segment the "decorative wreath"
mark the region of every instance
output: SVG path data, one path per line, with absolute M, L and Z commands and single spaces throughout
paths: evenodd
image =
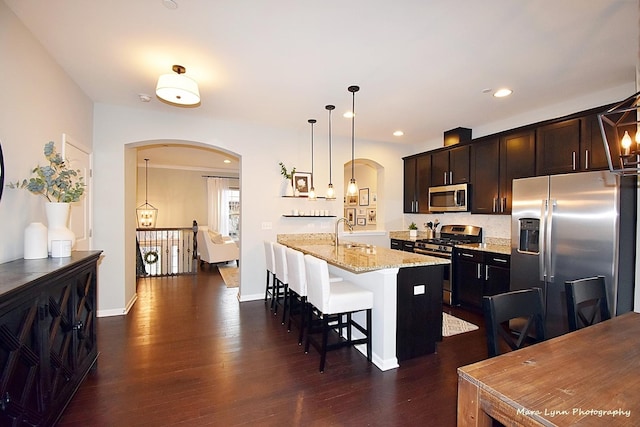
M 158 253 L 155 251 L 148 251 L 144 256 L 145 262 L 148 264 L 153 264 L 157 262 L 158 260 Z

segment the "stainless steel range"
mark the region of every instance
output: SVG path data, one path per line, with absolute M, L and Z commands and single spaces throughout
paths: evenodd
M 467 225 L 443 225 L 440 232 L 440 236 L 435 238 L 418 240 L 415 242 L 414 251 L 416 253 L 444 258 L 451 260 L 453 249 L 456 244 L 478 243 L 482 242 L 482 227 Z M 443 300 L 446 304 L 453 305 L 453 283 L 451 275 L 451 265 L 445 266 L 443 285 Z

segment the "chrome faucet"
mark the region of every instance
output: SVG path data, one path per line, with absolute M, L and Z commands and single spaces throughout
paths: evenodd
M 335 226 L 335 244 L 336 254 L 339 244 L 339 239 L 338 234 L 339 226 L 340 222 L 345 222 L 345 223 L 349 229 L 350 232 L 353 232 L 353 226 L 349 221 L 347 218 L 343 217 L 337 220 Z

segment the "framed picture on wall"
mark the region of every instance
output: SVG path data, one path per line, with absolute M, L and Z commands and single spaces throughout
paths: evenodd
M 369 204 L 369 188 L 363 188 L 359 190 L 359 205 L 362 206 L 368 206 Z
M 364 217 L 357 217 L 357 225 L 360 226 L 366 226 L 366 218 Z
M 366 217 L 369 224 L 376 224 L 377 216 L 377 211 L 374 207 L 373 209 L 368 209 L 367 211 L 367 215 Z
M 352 195 L 348 196 L 347 197 L 347 204 L 352 206 L 358 204 L 358 196 Z
M 354 208 L 348 208 L 346 209 L 345 210 L 345 218 L 352 224 L 356 223 L 355 222 L 356 214 L 356 209 Z
M 298 196 L 308 196 L 309 190 L 311 186 L 311 181 L 312 177 L 311 173 L 303 172 L 295 172 L 292 177 L 294 189 L 298 191 Z

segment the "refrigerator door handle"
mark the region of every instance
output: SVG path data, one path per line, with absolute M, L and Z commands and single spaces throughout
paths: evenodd
M 547 269 L 548 282 L 553 283 L 555 274 L 553 262 L 554 258 L 553 256 L 552 245 L 553 213 L 557 206 L 557 199 L 551 199 L 550 204 L 548 211 L 547 225 L 546 229 L 547 243 L 547 248 L 550 249 L 546 251 L 547 259 L 546 263 Z
M 542 200 L 540 210 L 540 238 L 540 245 L 538 257 L 539 269 L 539 280 L 542 282 L 546 282 L 546 272 L 545 268 L 546 262 L 546 251 L 547 247 L 546 230 L 546 222 L 548 206 L 548 200 Z

